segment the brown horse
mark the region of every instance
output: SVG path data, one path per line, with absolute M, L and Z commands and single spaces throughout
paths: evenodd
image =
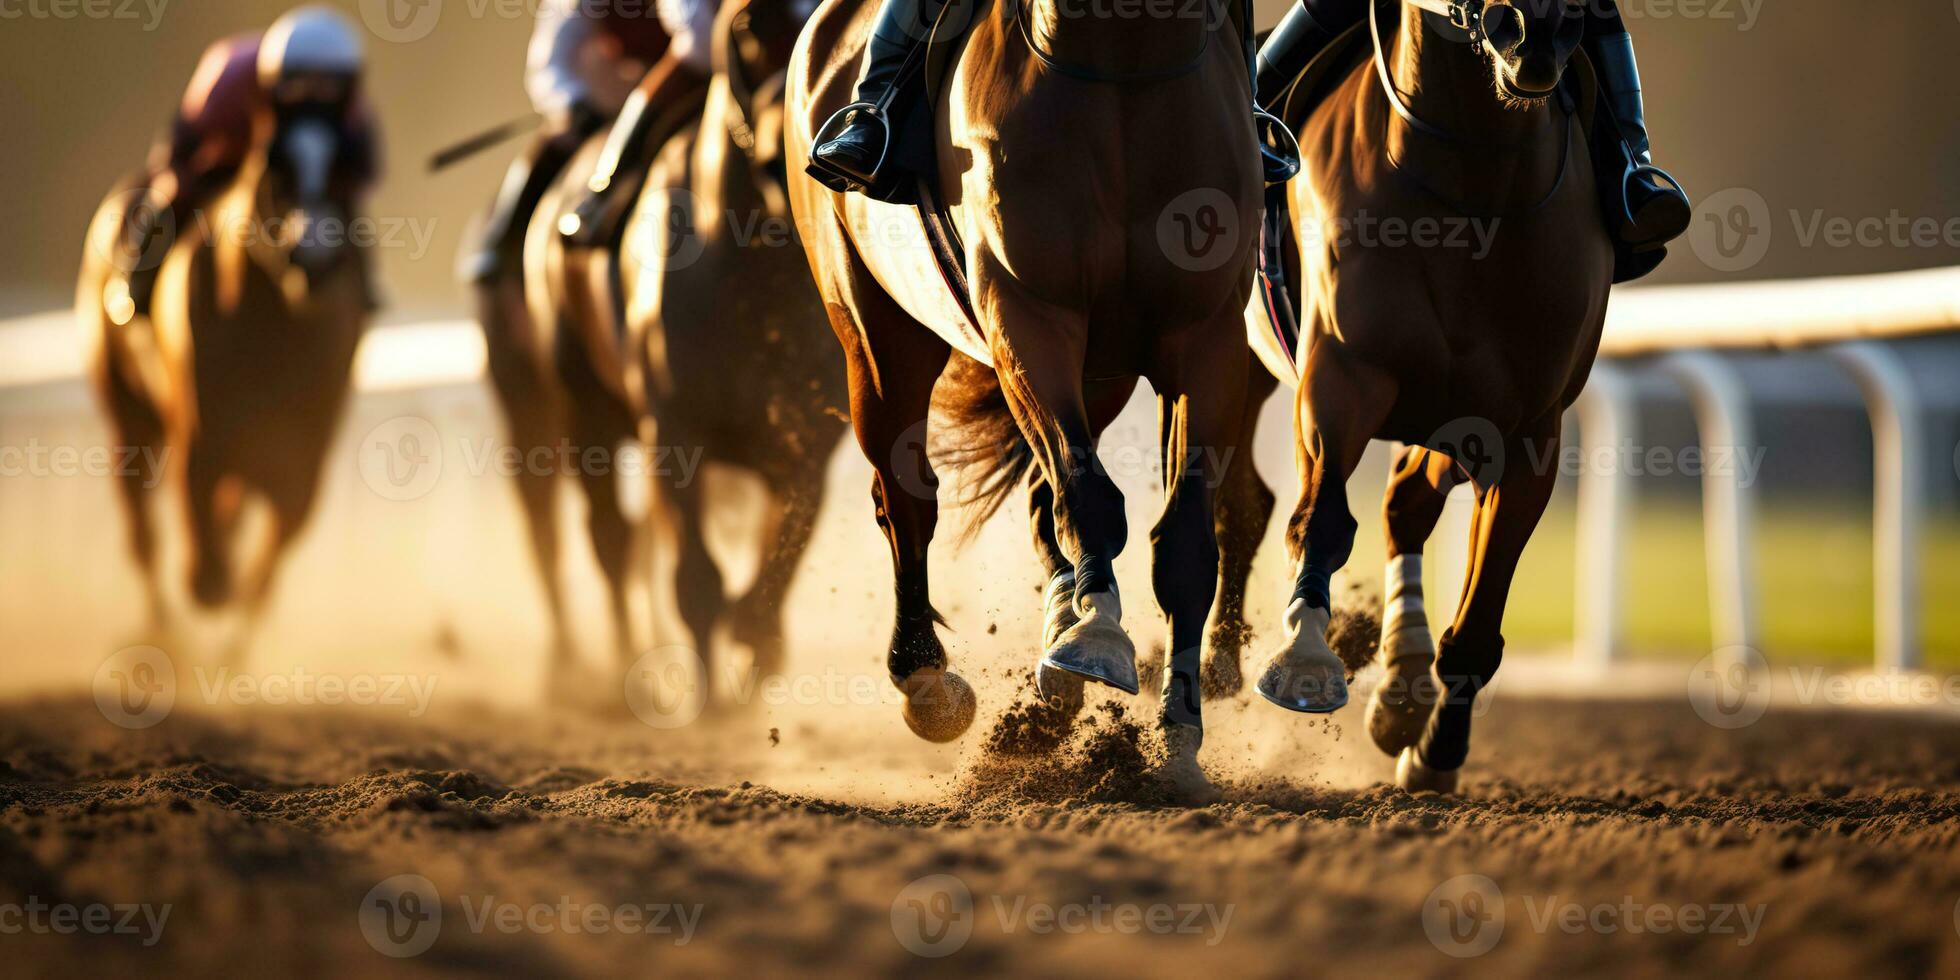
M 237 664 L 267 601 L 279 559 L 302 530 L 314 506 L 321 467 L 346 399 L 355 350 L 368 317 L 364 259 L 353 226 L 356 189 L 334 167 L 342 134 L 328 121 L 304 117 L 281 123 L 267 110 L 258 121 L 254 149 L 221 198 L 190 227 L 178 229 L 160 271 L 151 318 L 119 328 L 104 311 L 104 289 L 135 192 L 114 193 L 95 215 L 78 285 L 76 311 L 88 346 L 91 377 L 118 445 L 137 452 L 119 482 L 134 557 L 144 577 L 150 628 L 161 636 L 170 626 L 148 493 L 166 475 L 181 491 L 190 547 L 189 594 L 202 607 L 238 604 L 244 619 L 224 657 Z M 244 504 L 261 499 L 270 513 L 269 534 L 242 578 L 231 566 Z
M 754 654 L 748 684 L 724 671 L 710 676 L 732 698 L 753 690 L 753 680 L 779 671 L 783 640 L 782 605 L 812 534 L 824 491 L 824 470 L 843 432 L 844 370 L 836 345 L 810 326 L 823 322 L 824 311 L 790 221 L 784 183 L 782 105 L 784 73 L 810 5 L 782 0 L 731 0 L 721 8 L 714 28 L 715 72 L 703 114 L 666 140 L 623 239 L 631 355 L 639 359 L 647 409 L 662 447 L 756 475 L 769 493 L 756 578 L 732 604 L 705 538 L 711 500 L 694 470 L 663 468 L 656 498 L 677 539 L 676 601 L 697 652 L 709 663 L 714 631 L 722 624 Z
M 1356 66 L 1316 107 L 1298 106 L 1286 117 L 1299 133 L 1307 167 L 1289 190 L 1303 272 L 1302 354 L 1291 358 L 1253 329 L 1253 342 L 1274 372 L 1299 383 L 1295 429 L 1303 488 L 1286 536 L 1298 572 L 1284 646 L 1259 684 L 1262 695 L 1282 699 L 1294 661 L 1326 650 L 1328 580 L 1349 556 L 1355 529 L 1344 488 L 1370 438 L 1401 441 L 1383 509 L 1390 560 L 1381 659 L 1388 675 L 1371 700 L 1366 723 L 1379 748 L 1398 757 L 1397 781 L 1406 788 L 1451 791 L 1467 754 L 1473 702 L 1502 659 L 1501 621 L 1515 566 L 1552 492 L 1561 417 L 1586 381 L 1600 339 L 1613 272 L 1613 251 L 1600 211 L 1580 113 L 1591 94 L 1568 98 L 1559 89 L 1584 27 L 1579 0 L 1491 0 L 1473 44 L 1424 7 L 1446 8 L 1439 0 L 1409 0 L 1392 43 L 1381 41 L 1379 15 L 1362 29 L 1377 31 L 1373 59 Z M 1466 591 L 1439 645 L 1432 642 L 1422 610 L 1420 554 L 1453 484 L 1472 479 L 1478 491 Z
M 634 658 L 635 642 L 628 596 L 642 531 L 626 516 L 620 495 L 621 450 L 645 444 L 644 406 L 618 312 L 618 254 L 607 250 L 572 247 L 558 232 L 559 216 L 580 197 L 604 150 L 608 132 L 603 129 L 589 138 L 536 208 L 526 232 L 522 275 L 501 276 L 477 284 L 474 296 L 487 347 L 490 378 L 505 418 L 509 440 L 529 460 L 552 460 L 552 465 L 525 465 L 515 478 L 553 631 L 549 688 L 554 694 L 579 695 L 585 680 L 578 671 L 560 576 L 557 495 L 561 477 L 573 477 L 586 499 L 588 538 L 605 583 L 615 658 L 622 667 Z M 669 107 L 665 115 L 680 118 L 699 110 L 694 104 Z
M 1000 428 L 1033 450 L 990 453 L 1003 493 L 1017 463 L 1039 468 L 1033 501 L 1036 546 L 1049 577 L 1048 647 L 1038 670 L 1044 694 L 1079 705 L 1083 679 L 1135 693 L 1138 678 L 1111 563 L 1128 539 L 1121 494 L 1095 460 L 1096 437 L 1144 378 L 1159 396 L 1167 500 L 1152 534 L 1154 591 L 1171 624 L 1160 721 L 1171 753 L 1165 772 L 1180 783 L 1200 784 L 1199 654 L 1219 575 L 1213 501 L 1242 429 L 1249 362 L 1240 319 L 1250 290 L 1261 181 L 1239 25 L 1213 8 L 1147 9 L 1132 17 L 1092 16 L 1049 0 L 984 5 L 935 107 L 937 188 L 967 249 L 965 266 L 976 322 L 947 318 L 908 269 L 917 265 L 901 240 L 905 213 L 855 195 L 836 195 L 801 175 L 816 127 L 848 101 L 874 6 L 862 0 L 828 0 L 803 36 L 791 74 L 793 204 L 834 331 L 846 351 L 853 425 L 876 474 L 872 495 L 894 553 L 897 619 L 886 666 L 908 696 L 906 718 L 926 738 L 955 738 L 973 717 L 970 689 L 948 671 L 927 583 L 926 551 L 936 523 L 936 475 L 925 453 L 910 451 L 943 374 L 959 408 L 951 441 L 970 444 Z M 1164 142 L 1180 133 L 1178 153 Z

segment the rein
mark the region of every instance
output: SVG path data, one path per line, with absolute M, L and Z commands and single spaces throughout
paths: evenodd
M 1379 26 L 1378 4 L 1370 2 L 1369 7 L 1369 27 L 1374 66 L 1383 92 L 1393 111 L 1415 131 L 1440 141 L 1465 146 L 1523 146 L 1465 138 L 1420 118 L 1408 106 L 1395 86 L 1387 62 Z M 1451 24 L 1469 32 L 1473 44 L 1481 45 L 1483 37 L 1481 14 L 1485 5 L 1482 0 L 1402 0 L 1425 12 L 1447 17 Z M 1574 110 L 1569 92 L 1561 84 L 1558 90 L 1564 125 L 1561 130 L 1561 152 L 1558 175 L 1551 188 L 1535 203 L 1526 208 L 1506 213 L 1522 216 L 1537 212 L 1549 204 L 1563 187 L 1570 169 Z M 1392 170 L 1408 179 L 1422 190 L 1463 215 L 1473 215 L 1478 213 L 1436 190 L 1419 177 L 1404 168 L 1388 149 L 1384 142 L 1384 155 Z M 1413 29 L 1420 30 L 1424 27 L 1419 23 Z
M 1035 37 L 1026 10 L 1027 0 L 1009 0 L 1012 7 L 1011 16 L 1028 48 L 1042 64 L 1051 70 L 1068 77 L 1087 82 L 1109 84 L 1127 84 L 1166 80 L 1183 76 L 1196 71 L 1202 64 L 1216 29 L 1212 24 L 1206 24 L 1197 52 L 1186 62 L 1167 68 L 1125 73 L 1103 73 L 1092 67 L 1073 64 L 1060 60 L 1042 48 Z

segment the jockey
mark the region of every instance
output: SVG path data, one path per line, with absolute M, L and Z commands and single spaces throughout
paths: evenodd
M 478 252 L 467 272 L 472 281 L 486 282 L 518 265 L 528 218 L 580 146 L 622 111 L 637 80 L 670 49 L 669 38 L 659 21 L 642 13 L 616 10 L 614 0 L 543 0 L 527 53 L 526 90 L 544 125 L 530 146 L 511 164 L 483 232 Z
M 352 31 L 336 15 L 318 8 L 303 8 L 279 20 L 265 42 L 257 32 L 240 33 L 213 44 L 202 56 L 176 114 L 168 141 L 153 147 L 143 198 L 127 218 L 134 248 L 118 255 L 120 278 L 111 282 L 108 312 L 119 325 L 148 314 L 166 247 L 154 250 L 151 239 L 160 234 L 172 236 L 231 182 L 253 148 L 255 117 L 272 104 L 267 91 L 282 86 L 289 71 L 339 89 L 344 151 L 354 180 L 363 187 L 374 179 L 373 140 L 365 104 L 359 100 L 355 84 L 361 67 L 359 46 Z
M 831 138 L 818 144 L 813 150 L 807 171 L 824 185 L 840 192 L 861 191 L 879 182 L 878 169 L 891 142 L 892 94 L 904 82 L 912 52 L 928 38 L 946 0 L 883 0 L 866 49 L 863 68 L 855 90 L 854 103 L 844 108 L 818 131 L 827 133 L 841 121 L 842 125 Z M 1284 148 L 1277 150 L 1268 137 L 1278 122 L 1254 106 L 1260 137 L 1262 168 L 1268 183 L 1282 182 L 1297 172 L 1299 162 L 1289 134 L 1276 141 Z
M 1586 4 L 1585 49 L 1597 73 L 1606 104 L 1625 141 L 1626 165 L 1651 168 L 1651 156 L 1633 44 L 1613 0 L 1592 0 Z M 1259 104 L 1268 106 L 1281 97 L 1305 68 L 1329 43 L 1368 16 L 1367 0 L 1301 0 L 1293 5 L 1259 51 L 1255 85 Z M 1639 170 L 1621 184 L 1619 194 L 1632 223 L 1616 222 L 1615 236 L 1629 246 L 1660 245 L 1684 233 L 1691 218 L 1691 205 L 1677 185 L 1662 186 L 1648 170 Z
M 602 218 L 613 201 L 637 197 L 658 142 L 650 138 L 652 128 L 668 109 L 706 87 L 712 73 L 712 35 L 721 0 L 656 0 L 657 20 L 672 40 L 663 55 L 646 72 L 621 111 L 588 184 L 587 193 L 560 221 L 560 231 L 577 245 L 599 246 L 598 236 L 607 223 Z

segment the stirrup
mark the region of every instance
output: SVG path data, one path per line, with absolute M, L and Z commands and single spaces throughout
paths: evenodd
M 1285 183 L 1298 174 L 1302 167 L 1301 152 L 1296 138 L 1289 128 L 1274 114 L 1255 104 L 1253 111 L 1255 130 L 1261 149 L 1262 172 L 1266 182 L 1270 184 Z M 1270 160 L 1283 165 L 1277 170 L 1268 170 L 1265 165 Z
M 805 171 L 825 187 L 838 192 L 867 192 L 884 166 L 890 150 L 891 131 L 885 108 L 872 101 L 855 101 L 840 108 L 822 125 L 812 139 L 812 152 Z M 870 174 L 857 174 L 834 165 L 818 156 L 816 151 L 836 137 L 853 113 L 862 113 L 877 126 L 882 138 L 878 159 Z
M 1632 189 L 1641 177 L 1653 177 L 1661 181 L 1687 201 L 1691 201 L 1683 185 L 1668 172 L 1650 163 L 1633 163 L 1630 155 L 1630 161 L 1623 175 L 1620 196 L 1620 205 L 1626 222 L 1630 225 L 1635 222 L 1631 206 L 1633 199 Z

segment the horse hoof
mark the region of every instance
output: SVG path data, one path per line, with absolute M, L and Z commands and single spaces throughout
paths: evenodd
M 1383 644 L 1382 657 L 1386 670 L 1385 676 L 1372 692 L 1365 714 L 1365 725 L 1373 741 L 1386 755 L 1395 756 L 1418 742 L 1438 701 L 1439 688 L 1431 672 L 1434 656 L 1426 627 L 1420 627 L 1421 637 L 1410 636 L 1406 629 Z
M 1216 801 L 1222 794 L 1204 772 L 1197 759 L 1198 752 L 1202 745 L 1203 733 L 1200 727 L 1166 722 L 1161 728 L 1166 754 L 1157 774 L 1177 798 L 1188 803 L 1200 805 Z
M 1329 713 L 1345 706 L 1348 700 L 1345 665 L 1326 643 L 1325 634 L 1330 615 L 1326 609 L 1307 609 L 1303 600 L 1295 600 L 1287 615 L 1289 644 L 1274 655 L 1255 686 L 1262 697 L 1281 708 L 1304 713 Z
M 1456 793 L 1459 770 L 1439 770 L 1430 768 L 1421 761 L 1416 748 L 1412 745 L 1400 751 L 1396 768 L 1396 784 L 1409 793 L 1429 792 L 1447 795 Z
M 1045 703 L 1072 717 L 1079 712 L 1085 700 L 1085 682 L 1082 676 L 1051 666 L 1045 659 L 1036 666 L 1036 691 Z
M 901 710 L 906 724 L 920 738 L 937 743 L 951 742 L 966 732 L 974 720 L 977 706 L 974 692 L 968 683 L 958 675 L 940 668 L 921 668 L 900 682 L 899 687 L 906 697 Z
M 1134 644 L 1120 626 L 1120 605 L 1113 592 L 1084 597 L 1078 601 L 1088 614 L 1061 635 L 1059 641 L 1041 660 L 1042 665 L 1112 686 L 1132 696 L 1140 692 Z

